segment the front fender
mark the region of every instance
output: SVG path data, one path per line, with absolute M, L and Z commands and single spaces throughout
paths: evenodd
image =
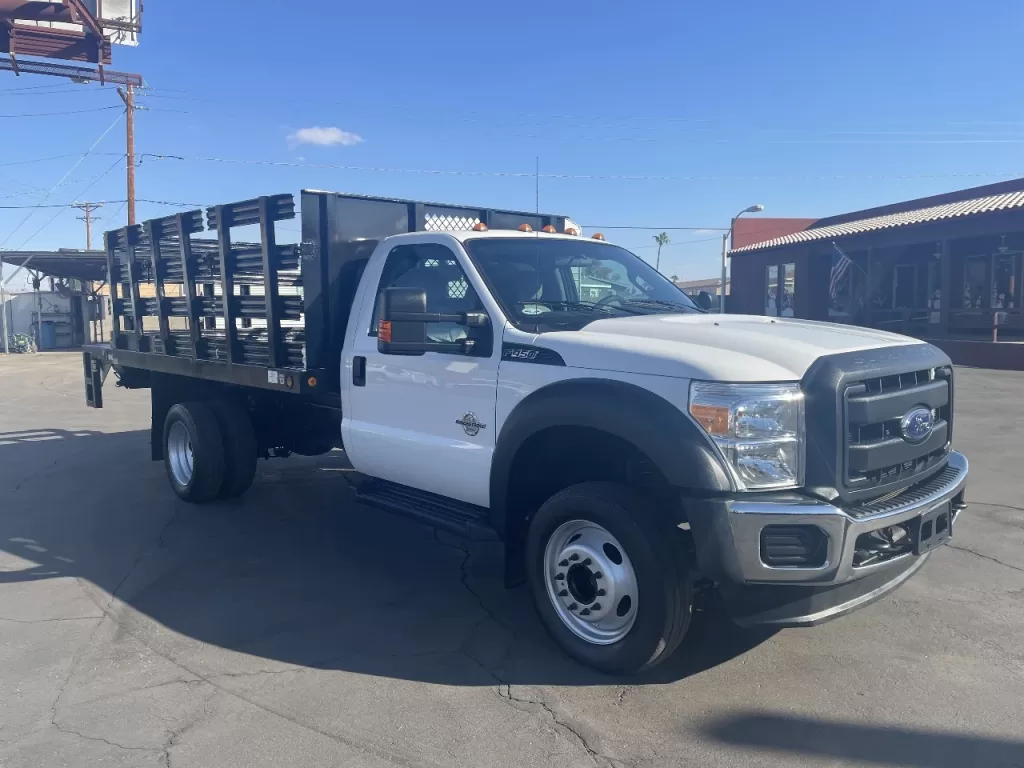
M 606 379 L 581 378 L 556 382 L 531 393 L 511 411 L 503 425 L 497 441 L 490 477 L 491 522 L 507 541 L 515 538 L 514 525 L 521 517 L 508 509 L 510 475 L 516 455 L 529 438 L 545 429 L 553 427 L 585 427 L 600 430 L 629 442 L 649 458 L 673 488 L 703 496 L 732 490 L 731 480 L 708 437 L 687 415 L 663 398 L 634 384 Z

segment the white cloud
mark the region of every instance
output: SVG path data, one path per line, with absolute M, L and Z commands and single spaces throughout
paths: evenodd
M 348 132 L 332 126 L 326 127 L 315 126 L 306 128 L 300 128 L 288 134 L 287 139 L 292 147 L 304 144 L 323 146 L 353 146 L 365 141 L 362 137 L 354 133 Z

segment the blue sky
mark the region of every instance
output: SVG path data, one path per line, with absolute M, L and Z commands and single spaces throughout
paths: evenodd
M 115 49 L 114 69 L 141 72 L 151 89 L 140 92 L 136 132 L 140 199 L 208 204 L 307 187 L 532 210 L 535 202 L 534 159 L 539 157 L 541 209 L 571 216 L 653 261 L 653 230 L 611 230 L 608 226 L 724 227 L 733 213 L 755 202 L 765 205 L 765 216 L 820 216 L 1024 175 L 1024 107 L 1019 54 L 1024 7 L 1020 0 L 823 3 L 812 0 L 721 4 L 686 2 L 609 3 L 328 3 L 297 3 L 311 12 L 286 14 L 280 1 L 147 0 L 140 47 Z M 35 205 L 114 121 L 121 103 L 113 89 L 1 73 L 0 83 L 0 199 L 0 205 Z M 124 199 L 123 122 L 116 125 L 45 203 Z M 84 246 L 84 227 L 73 210 L 39 209 L 12 235 L 30 210 L 0 210 L 0 239 L 7 248 Z M 662 271 L 692 279 L 716 275 L 720 241 L 716 232 L 671 231 Z M 124 208 L 116 202 L 101 210 L 100 230 L 124 224 Z M 139 203 L 139 220 L 174 210 L 164 205 Z

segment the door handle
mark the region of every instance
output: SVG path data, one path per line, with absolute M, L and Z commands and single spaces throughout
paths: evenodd
M 366 358 L 362 356 L 355 356 L 353 359 L 353 365 L 352 369 L 353 373 L 353 386 L 365 386 L 366 382 Z

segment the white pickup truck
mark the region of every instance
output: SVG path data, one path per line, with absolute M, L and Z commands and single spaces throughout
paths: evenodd
M 243 494 L 253 482 L 258 457 L 322 453 L 342 446 L 357 473 L 356 492 L 361 500 L 470 535 L 496 536 L 504 542 L 507 583 L 528 583 L 542 623 L 571 657 L 605 672 L 633 674 L 670 657 L 688 630 L 697 593 L 716 588 L 737 624 L 811 625 L 846 613 L 888 593 L 920 569 L 934 548 L 948 541 L 964 504 L 968 460 L 952 449 L 954 372 L 942 351 L 912 338 L 856 327 L 765 317 L 708 314 L 642 259 L 598 236 L 582 237 L 564 217 L 309 191 L 302 196 L 302 243 L 278 245 L 274 222 L 295 215 L 291 195 L 268 197 L 207 209 L 215 240 L 193 237 L 204 229 L 201 211 L 157 219 L 105 235 L 114 327 L 111 345 L 86 348 L 84 363 L 88 403 L 102 408 L 102 379 L 113 368 L 122 386 L 152 389 L 152 458 L 164 460 L 173 492 L 194 503 Z M 259 242 L 234 242 L 231 228 L 259 225 Z

